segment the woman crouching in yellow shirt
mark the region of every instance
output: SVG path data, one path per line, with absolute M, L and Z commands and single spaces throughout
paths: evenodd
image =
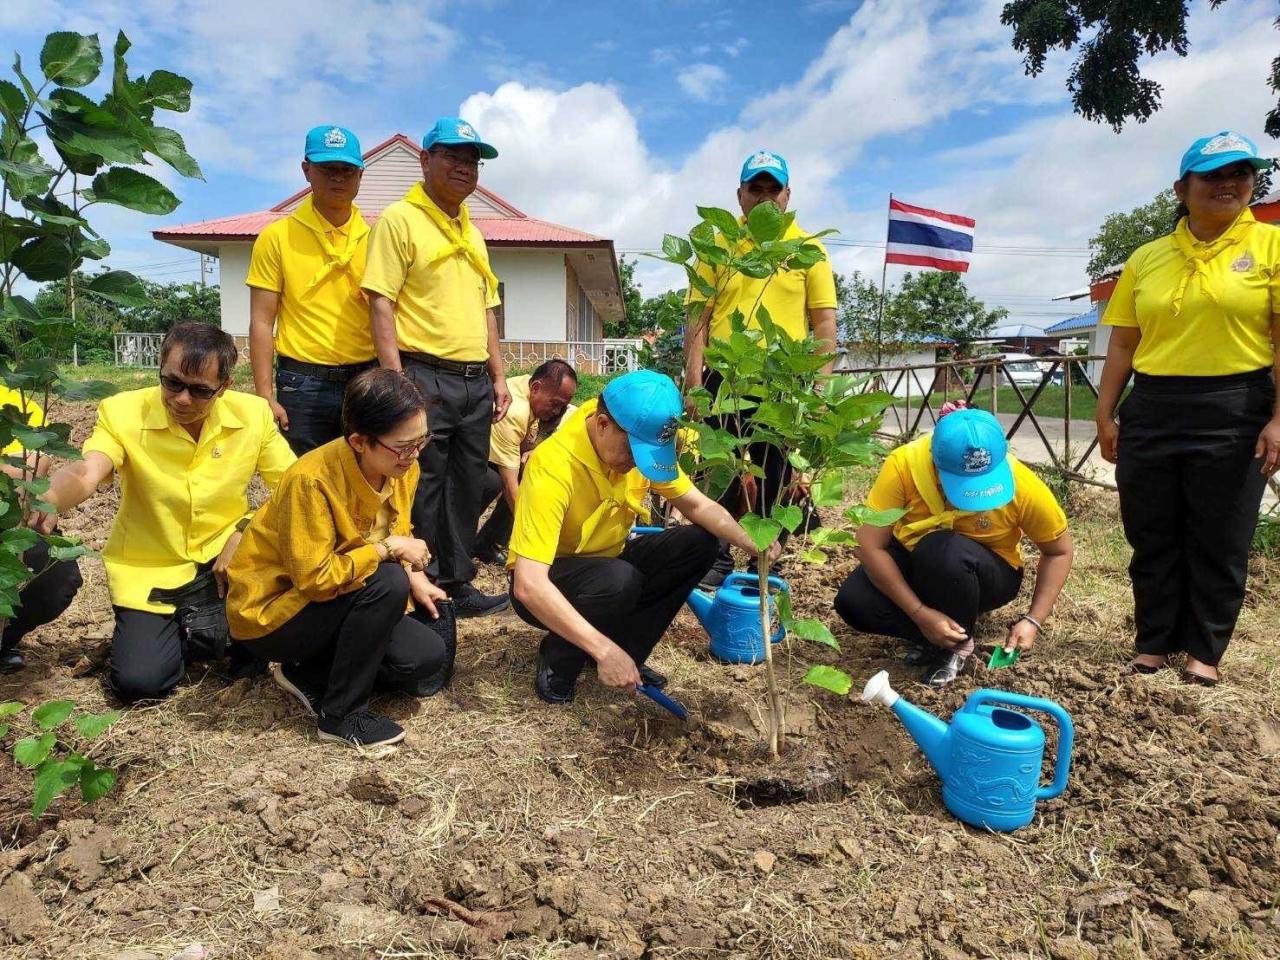
M 406 614 L 409 598 L 436 618 L 436 602 L 446 597 L 422 572 L 429 556 L 425 542 L 410 537 L 410 512 L 419 475 L 416 456 L 429 440 L 425 400 L 415 386 L 397 372 L 374 368 L 355 377 L 346 388 L 343 411 L 343 436 L 305 454 L 285 473 L 273 495 L 253 517 L 229 567 L 228 618 L 232 637 L 258 658 L 281 662 L 272 671 L 278 683 L 316 716 L 320 738 L 362 746 L 396 743 L 405 731 L 391 719 L 369 710 L 368 699 L 375 688 L 421 695 L 447 659 L 443 639 L 422 620 Z
M 1134 592 L 1137 655 L 1130 665 L 1135 672 L 1152 673 L 1164 667 L 1172 653 L 1187 653 L 1183 680 L 1208 685 L 1218 682 L 1218 664 L 1230 640 L 1245 593 L 1248 551 L 1266 481 L 1280 463 L 1280 409 L 1276 407 L 1275 377 L 1280 374 L 1280 229 L 1257 223 L 1248 207 L 1258 169 L 1271 166 L 1245 136 L 1226 131 L 1196 140 L 1184 155 L 1175 189 L 1183 211 L 1173 233 L 1140 247 L 1127 262 L 1102 320 L 1112 329 L 1099 392 L 1098 433 L 1102 456 L 1115 464 L 1124 532 L 1134 551 L 1129 570 Z M 1126 399 L 1116 407 L 1132 370 L 1135 385 Z

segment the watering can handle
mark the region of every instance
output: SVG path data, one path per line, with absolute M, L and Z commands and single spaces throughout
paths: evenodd
M 634 526 L 630 532 L 632 536 L 650 535 L 664 532 L 665 528 L 658 526 Z
M 733 572 L 728 575 L 723 582 L 726 587 L 736 583 L 742 583 L 748 586 L 758 586 L 758 574 L 743 572 Z M 770 575 L 767 580 L 771 588 L 783 592 L 789 592 L 789 584 L 778 576 Z
M 1059 705 L 1051 701 L 998 690 L 980 690 L 973 695 L 965 706 L 966 710 L 974 709 L 982 703 L 1004 704 L 1047 713 L 1053 717 L 1059 728 L 1059 736 L 1053 782 L 1048 785 L 1040 787 L 1036 795 L 1038 800 L 1046 800 L 1059 796 L 1066 789 L 1071 760 L 1074 736 L 1073 724 L 1068 713 Z

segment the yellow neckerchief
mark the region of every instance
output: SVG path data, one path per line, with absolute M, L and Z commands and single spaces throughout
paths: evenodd
M 580 430 L 573 430 L 565 434 L 565 445 L 569 453 L 586 467 L 600 501 L 599 505 L 583 522 L 575 553 L 596 553 L 613 544 L 591 544 L 592 539 L 602 526 L 606 526 L 626 510 L 642 523 L 648 523 L 650 512 L 646 502 L 649 489 L 649 482 L 634 468 L 626 474 L 623 500 L 618 500 L 614 495 L 614 483 L 610 480 L 608 468 L 601 462 L 591 443 L 587 421 L 597 408 L 596 400 L 589 400 L 575 412 L 574 417 L 582 421 Z
M 358 209 L 353 203 L 351 215 L 347 223 L 345 248 L 339 250 L 330 238 L 330 233 L 338 228 L 320 215 L 314 208 L 312 196 L 307 196 L 291 215 L 293 219 L 313 232 L 317 237 L 325 257 L 325 263 L 308 284 L 304 292 L 309 294 L 333 273 L 345 271 L 352 277 L 353 299 L 362 299 L 364 295 L 360 287 L 361 277 L 351 263 L 361 240 L 371 231 Z
M 489 266 L 487 260 L 467 237 L 470 225 L 469 210 L 465 203 L 460 204 L 459 220 L 460 230 L 427 194 L 420 180 L 405 195 L 404 200 L 420 208 L 441 232 L 446 242 L 428 263 L 435 263 L 455 255 L 462 255 L 485 281 L 488 297 L 493 298 L 497 293 L 498 279 Z
M 1215 240 L 1207 243 L 1200 243 L 1189 230 L 1188 218 L 1184 216 L 1178 223 L 1172 236 L 1175 247 L 1186 259 L 1186 270 L 1182 276 L 1173 297 L 1171 307 L 1174 316 L 1179 316 L 1185 291 L 1193 278 L 1198 279 L 1202 295 L 1217 305 L 1218 299 L 1211 286 L 1206 264 L 1226 250 L 1242 241 L 1247 235 L 1256 221 L 1250 209 L 1246 207 L 1229 228 Z
M 894 533 L 903 546 L 910 548 L 927 534 L 939 528 L 949 530 L 953 528 L 955 520 L 968 512 L 948 507 L 937 482 L 931 452 L 932 433 L 920 440 L 910 443 L 904 448 L 911 476 L 917 491 L 930 511 L 930 516 L 916 522 L 901 525 Z

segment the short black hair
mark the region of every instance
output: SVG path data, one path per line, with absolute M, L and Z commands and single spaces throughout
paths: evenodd
M 387 434 L 413 414 L 426 411 L 428 403 L 414 383 L 401 372 L 378 367 L 364 371 L 353 378 L 346 387 L 342 412 L 343 436 L 358 435 L 375 437 Z
M 578 379 L 576 372 L 570 364 L 561 358 L 554 358 L 544 362 L 535 369 L 530 377 L 530 382 L 541 382 L 554 389 L 559 388 L 566 378 L 572 378 L 576 384 Z
M 162 341 L 160 356 L 162 366 L 175 346 L 182 346 L 182 360 L 180 372 L 191 375 L 199 375 L 210 356 L 217 358 L 218 380 L 224 382 L 229 379 L 239 357 L 238 349 L 233 337 L 219 327 L 208 323 L 192 321 L 178 324 L 171 328 Z

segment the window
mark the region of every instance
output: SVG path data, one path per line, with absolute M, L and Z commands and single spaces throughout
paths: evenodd
M 576 339 L 581 342 L 592 342 L 596 339 L 595 330 L 594 315 L 591 304 L 584 289 L 579 286 L 578 309 Z
M 499 339 L 505 339 L 505 284 L 500 281 L 498 285 L 498 296 L 501 302 L 493 311 L 496 319 L 497 332 Z

